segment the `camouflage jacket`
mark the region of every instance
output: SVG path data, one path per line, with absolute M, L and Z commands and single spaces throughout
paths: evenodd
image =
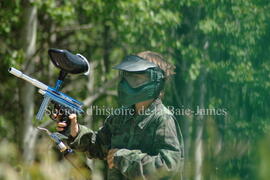
M 107 118 L 103 126 L 99 130 L 95 132 L 82 125 L 79 125 L 80 131 L 78 135 L 70 145 L 73 148 L 80 151 L 87 152 L 87 155 L 91 158 L 105 159 L 109 149 L 115 148 L 119 149 L 114 155 L 114 163 L 116 167 L 112 169 L 108 169 L 107 178 L 109 180 L 145 179 L 180 179 L 181 173 L 183 166 L 183 160 L 184 156 L 183 149 L 183 143 L 182 136 L 179 125 L 172 113 L 163 105 L 160 99 L 156 99 L 147 109 L 144 113 L 139 115 L 132 115 L 131 111 L 125 111 L 127 110 L 132 110 L 128 108 L 121 108 L 112 115 Z

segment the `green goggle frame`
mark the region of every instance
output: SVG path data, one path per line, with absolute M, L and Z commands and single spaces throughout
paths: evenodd
M 131 72 L 127 71 L 120 71 L 120 77 L 121 79 L 125 79 L 132 88 L 137 88 L 149 83 L 153 81 L 157 82 L 162 80 L 163 78 L 164 80 L 164 74 L 162 70 L 160 68 L 156 67 L 154 68 L 150 68 L 144 71 Z

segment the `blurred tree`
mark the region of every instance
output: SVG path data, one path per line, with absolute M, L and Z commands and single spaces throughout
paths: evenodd
M 35 151 L 34 149 L 36 141 L 37 134 L 37 130 L 32 124 L 32 120 L 34 116 L 34 87 L 27 82 L 23 82 L 21 88 L 19 88 L 20 93 L 19 97 L 23 114 L 21 120 L 21 125 L 19 130 L 21 135 L 21 146 L 23 150 L 23 156 L 26 162 L 32 163 L 35 157 Z M 33 56 L 34 56 L 36 49 L 37 24 L 37 7 L 32 5 L 31 1 L 25 0 L 22 3 L 22 25 L 20 35 L 21 47 L 24 53 L 24 57 L 25 61 L 23 62 L 22 67 L 26 74 L 30 74 L 34 71 L 35 67 L 34 60 Z

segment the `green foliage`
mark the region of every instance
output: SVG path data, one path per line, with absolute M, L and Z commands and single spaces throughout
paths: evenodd
M 14 0 L 10 1 L 4 1 L 0 3 L 0 8 L 2 9 L 0 13 L 0 18 L 1 16 L 0 23 L 0 35 L 3 36 L 7 35 L 11 32 L 12 28 L 12 25 L 19 22 L 19 16 L 18 16 L 20 12 L 20 0 Z
M 52 180 L 56 178 L 60 180 L 69 179 L 75 179 L 73 180 L 79 179 L 84 180 L 84 174 L 90 174 L 85 172 L 89 170 L 82 168 L 76 169 L 71 166 L 67 160 L 63 159 L 61 161 L 57 160 L 57 153 L 51 149 L 48 139 L 42 138 L 36 147 L 37 155 L 36 157 L 39 161 L 33 164 L 28 164 L 21 159 L 21 155 L 17 147 L 13 144 L 3 141 L 0 142 L 0 167 L 2 171 L 0 171 L 0 179 L 9 180 L 24 180 L 31 179 L 48 180 Z M 79 157 L 79 153 L 75 155 Z M 81 163 L 79 160 L 78 164 Z M 95 177 L 99 177 L 98 175 Z
M 34 1 L 34 5 L 36 5 L 42 13 L 46 14 L 51 20 L 52 21 L 57 22 L 57 24 L 58 26 L 67 25 L 73 22 L 72 19 L 73 21 L 76 17 L 76 15 L 74 7 L 74 3 L 70 2 L 72 1 L 64 0 L 65 1 L 50 0 L 44 1 L 40 0 L 36 0 L 38 1 Z

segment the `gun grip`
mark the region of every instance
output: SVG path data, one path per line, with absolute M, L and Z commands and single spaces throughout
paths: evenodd
M 68 116 L 70 115 L 68 113 L 67 115 L 63 115 L 62 120 L 61 118 L 60 122 L 63 122 L 67 124 L 67 126 L 63 129 L 65 130 L 58 132 L 66 136 L 69 136 L 70 134 L 70 126 L 71 122 Z
M 36 114 L 36 119 L 41 120 L 42 120 L 47 107 L 51 99 L 50 97 L 43 95 L 45 96 L 40 107 L 37 116 Z

